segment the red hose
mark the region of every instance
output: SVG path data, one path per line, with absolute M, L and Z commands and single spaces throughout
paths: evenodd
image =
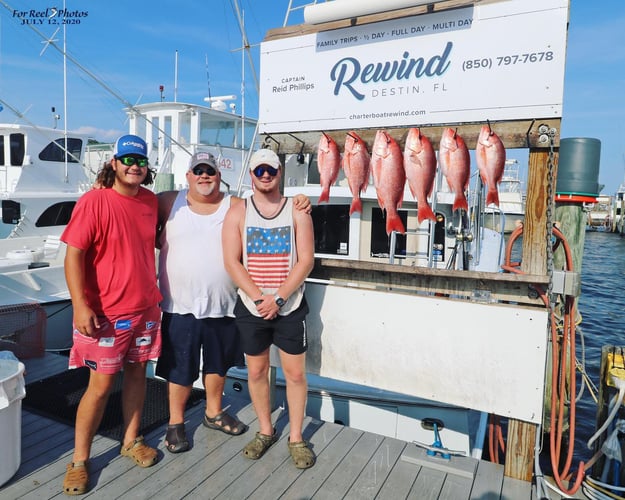
M 579 465 L 575 482 L 571 488 L 567 489 L 563 482 L 572 476 L 569 472 L 573 457 L 575 429 L 576 409 L 575 395 L 576 389 L 575 338 L 575 297 L 566 296 L 564 307 L 563 330 L 561 352 L 558 345 L 558 337 L 556 319 L 552 313 L 551 318 L 552 372 L 552 380 L 550 426 L 550 457 L 554 478 L 558 487 L 566 494 L 573 495 L 578 491 L 584 476 L 585 467 L 583 460 Z M 558 459 L 561 453 L 562 439 L 567 380 L 570 390 L 569 441 L 566 459 L 563 470 L 559 472 Z M 523 232 L 523 227 L 519 226 L 511 233 L 505 252 L 505 261 L 501 268 L 506 271 L 521 274 L 520 263 L 511 261 L 512 247 L 515 241 Z M 573 261 L 570 247 L 563 234 L 558 228 L 553 227 L 553 234 L 556 238 L 553 248 L 554 250 L 561 245 L 565 253 L 566 267 L 569 271 L 573 269 Z M 549 298 L 540 285 L 535 287 L 545 305 L 550 308 Z M 568 354 L 569 370 L 566 374 L 567 350 L 569 344 Z

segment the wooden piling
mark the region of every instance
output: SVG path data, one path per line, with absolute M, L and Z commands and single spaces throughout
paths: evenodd
M 552 197 L 555 183 L 557 160 L 557 152 L 553 158 L 554 164 L 550 170 L 550 155 L 548 150 L 530 148 L 527 187 L 527 193 L 522 246 L 523 250 L 521 268 L 524 273 L 544 275 L 547 271 L 547 216 L 549 185 L 551 181 Z M 536 425 L 511 418 L 508 428 L 504 475 L 526 481 L 531 481 L 533 470 L 533 458 L 536 439 Z M 544 325 L 547 332 L 548 325 Z

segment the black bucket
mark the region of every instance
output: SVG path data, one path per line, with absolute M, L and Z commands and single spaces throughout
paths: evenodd
M 556 186 L 556 194 L 568 195 L 598 196 L 603 186 L 599 185 L 598 181 L 600 161 L 601 141 L 594 138 L 565 138 L 560 140 L 559 159 Z

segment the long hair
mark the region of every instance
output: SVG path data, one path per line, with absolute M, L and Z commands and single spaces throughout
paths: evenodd
M 104 163 L 103 167 L 99 170 L 96 177 L 95 184 L 107 188 L 111 188 L 114 183 L 116 175 L 115 171 L 112 166 L 112 160 Z M 147 171 L 146 177 L 141 183 L 141 185 L 149 185 L 153 183 L 156 172 L 148 166 Z

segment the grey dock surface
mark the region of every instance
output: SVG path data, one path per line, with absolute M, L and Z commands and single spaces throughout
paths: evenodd
M 306 417 L 303 436 L 310 441 L 317 456 L 317 463 L 310 469 L 301 471 L 294 467 L 287 450 L 288 416 L 279 409 L 274 414 L 280 439 L 260 460 L 252 461 L 242 456 L 241 451 L 257 430 L 256 417 L 248 401 L 228 399 L 229 411 L 237 413 L 240 419 L 250 425 L 248 432 L 240 436 L 229 436 L 201 425 L 205 405 L 199 404 L 187 412 L 186 428 L 192 447 L 187 453 L 171 454 L 164 447 L 165 424 L 146 435 L 146 441 L 159 449 L 159 463 L 143 470 L 127 458 L 119 455 L 120 442 L 98 435 L 94 439 L 90 464 L 90 492 L 78 498 L 141 498 L 176 499 L 187 498 L 246 499 L 389 499 L 450 499 L 527 499 L 536 498 L 531 483 L 504 477 L 502 465 L 465 457 L 452 457 L 450 461 L 430 457 L 414 444 Z M 0 488 L 0 499 L 35 499 L 68 498 L 61 489 L 66 464 L 71 461 L 74 442 L 74 428 L 23 410 L 21 465 L 15 476 Z M 44 357 L 25 360 L 27 384 L 67 370 L 67 357 L 47 353 Z

